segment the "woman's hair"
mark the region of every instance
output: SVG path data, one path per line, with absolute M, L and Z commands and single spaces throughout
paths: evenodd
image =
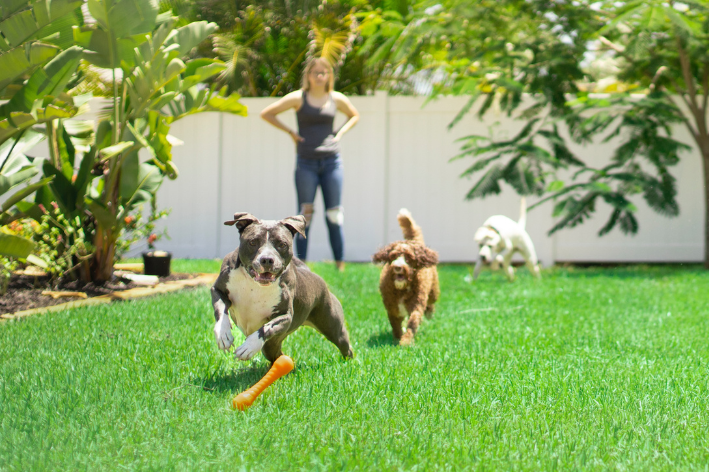
M 334 70 L 329 61 L 321 57 L 312 57 L 307 62 L 304 68 L 301 83 L 301 89 L 307 92 L 310 88 L 310 84 L 308 77 L 312 69 L 319 64 L 326 67 L 329 72 L 329 79 L 326 85 L 325 90 L 326 92 L 330 92 L 334 90 Z

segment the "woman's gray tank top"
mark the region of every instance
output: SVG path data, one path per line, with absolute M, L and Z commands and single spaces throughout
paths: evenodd
M 310 105 L 307 100 L 306 92 L 302 91 L 302 105 L 296 112 L 299 134 L 305 140 L 298 143 L 297 148 L 298 157 L 306 159 L 321 159 L 335 156 L 340 152 L 339 143 L 333 141 L 334 135 L 333 127 L 335 115 L 337 111 L 336 106 L 331 93 L 326 104 L 321 108 L 316 108 Z

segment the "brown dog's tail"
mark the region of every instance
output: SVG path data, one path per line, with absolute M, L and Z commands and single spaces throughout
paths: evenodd
M 424 238 L 420 227 L 414 221 L 410 212 L 403 207 L 399 212 L 397 216 L 398 221 L 403 233 L 404 239 L 416 241 L 424 245 Z

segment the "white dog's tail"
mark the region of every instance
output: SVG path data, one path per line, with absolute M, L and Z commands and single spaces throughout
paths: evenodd
M 526 199 L 523 195 L 521 198 L 520 211 L 520 217 L 518 222 L 519 226 L 523 229 L 525 229 L 526 223 Z
M 424 240 L 421 229 L 414 221 L 410 212 L 403 207 L 399 212 L 397 216 L 398 221 L 403 233 L 404 239 L 417 241 L 423 244 Z

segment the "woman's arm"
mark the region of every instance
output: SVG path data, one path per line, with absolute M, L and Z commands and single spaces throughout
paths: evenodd
M 296 131 L 291 129 L 279 120 L 277 116 L 279 114 L 290 109 L 299 109 L 302 103 L 302 91 L 298 90 L 286 95 L 281 99 L 266 107 L 260 114 L 261 118 L 277 128 L 282 130 L 288 133 L 296 144 L 299 142 L 304 140 Z
M 337 109 L 348 117 L 348 121 L 338 130 L 334 140 L 339 141 L 343 135 L 353 127 L 359 120 L 359 113 L 346 96 L 339 92 L 333 92 L 333 96 Z

